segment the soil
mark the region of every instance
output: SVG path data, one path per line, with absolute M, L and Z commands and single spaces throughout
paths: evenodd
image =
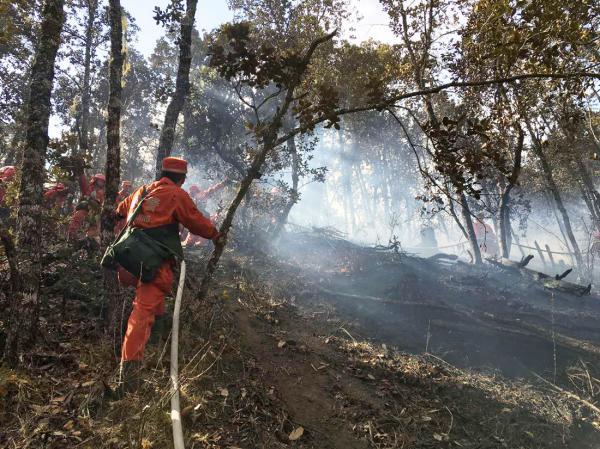
M 460 264 L 448 266 L 399 253 L 361 248 L 325 234 L 287 236 L 276 251 L 266 253 L 256 248 L 240 248 L 227 253 L 209 298 L 199 302 L 194 295 L 201 278 L 205 253 L 189 253 L 180 354 L 182 416 L 187 448 L 228 449 L 326 448 L 347 449 L 394 448 L 600 448 L 600 415 L 595 414 L 600 390 L 597 356 L 598 332 L 593 325 L 598 316 L 597 297 L 576 298 L 557 294 L 552 298 L 547 291 L 488 268 L 481 269 Z M 172 448 L 169 414 L 168 341 L 158 334 L 148 346 L 140 390 L 119 400 L 112 395 L 118 365 L 102 331 L 100 298 L 93 296 L 102 281 L 93 261 L 76 263 L 57 260 L 49 268 L 48 302 L 43 314 L 43 337 L 18 370 L 3 369 L 0 379 L 0 448 Z M 77 277 L 77 286 L 68 279 Z

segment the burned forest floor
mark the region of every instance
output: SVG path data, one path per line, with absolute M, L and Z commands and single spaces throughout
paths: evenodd
M 182 416 L 187 448 L 339 448 L 600 448 L 600 299 L 594 296 L 579 297 L 553 291 L 489 265 L 477 267 L 442 259 L 422 259 L 397 251 L 360 247 L 324 230 L 285 234 L 273 250 L 241 245 L 227 253 L 208 298 L 199 302 L 194 293 L 199 287 L 206 253 L 198 249 L 187 254 L 188 268 L 183 303 L 180 355 Z M 114 351 L 102 329 L 101 274 L 94 259 L 83 250 L 54 259 L 46 266 L 40 340 L 16 370 L 0 367 L 0 448 L 170 448 L 168 335 L 156 333 L 147 348 L 142 389 L 119 400 L 110 394 L 118 373 Z M 134 292 L 124 291 L 129 305 Z

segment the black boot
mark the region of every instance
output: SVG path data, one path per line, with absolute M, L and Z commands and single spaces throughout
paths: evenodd
M 161 315 L 157 315 L 150 335 L 149 343 L 154 344 L 160 343 L 165 340 L 166 340 L 170 331 L 170 317 L 166 314 Z

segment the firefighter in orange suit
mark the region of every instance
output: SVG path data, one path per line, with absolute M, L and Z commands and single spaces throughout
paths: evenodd
M 80 203 L 77 205 L 76 210 L 72 217 L 68 230 L 68 234 L 69 240 L 74 240 L 87 221 L 86 237 L 95 238 L 99 236 L 99 221 L 101 209 L 104 199 L 105 176 L 102 174 L 95 174 L 88 183 L 86 176 L 82 174 L 79 179 L 80 188 L 82 193 Z
M 134 227 L 142 229 L 149 235 L 170 248 L 173 253 L 182 255 L 181 243 L 179 239 L 179 225 L 182 225 L 192 233 L 216 241 L 219 237 L 219 233 L 211 221 L 200 212 L 187 192 L 181 188 L 185 180 L 187 171 L 187 161 L 178 158 L 168 157 L 163 160 L 161 178 L 149 185 L 145 186 L 146 196 L 139 213 L 133 223 Z M 131 391 L 137 388 L 139 381 L 137 375 L 144 352 L 156 315 L 164 314 L 164 298 L 172 290 L 174 259 L 163 261 L 154 279 L 146 284 L 136 279 L 136 294 L 123 343 L 121 356 L 122 362 L 122 390 Z M 117 215 L 121 218 L 126 218 L 133 213 L 143 194 L 144 187 L 140 187 L 117 206 Z M 130 284 L 133 276 L 120 269 L 119 274 L 121 282 L 127 284 L 127 276 Z
M 68 190 L 62 182 L 58 182 L 52 186 L 45 191 L 43 195 L 47 206 L 54 209 L 59 210 L 63 208 L 68 194 Z
M 190 187 L 189 192 L 190 197 L 194 200 L 195 204 L 204 215 L 209 216 L 208 212 L 204 208 L 206 205 L 206 201 L 217 192 L 225 187 L 229 181 L 227 179 L 214 185 L 207 189 L 201 191 L 197 184 L 194 184 Z M 188 232 L 187 234 L 183 236 L 183 246 L 187 247 L 200 246 L 204 245 L 206 243 L 206 239 Z M 213 220 L 217 219 L 216 215 L 209 217 Z

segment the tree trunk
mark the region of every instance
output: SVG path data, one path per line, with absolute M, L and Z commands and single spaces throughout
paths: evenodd
M 109 94 L 107 126 L 107 148 L 105 172 L 106 179 L 105 192 L 105 198 L 102 210 L 101 221 L 101 241 L 103 250 L 114 240 L 115 213 L 115 203 L 119 188 L 120 168 L 120 127 L 121 105 L 121 84 L 123 63 L 122 34 L 122 12 L 120 0 L 109 0 L 109 18 L 111 30 L 111 55 L 109 71 Z M 110 270 L 104 270 L 104 283 L 105 303 L 108 307 L 107 320 L 109 335 L 113 337 L 118 344 L 119 340 L 119 331 L 120 327 L 118 318 L 122 303 L 115 271 Z
M 510 240 L 511 236 L 510 215 L 510 210 L 509 206 L 510 198 L 510 194 L 517 182 L 520 174 L 523 148 L 524 144 L 524 133 L 520 126 L 518 132 L 518 140 L 514 152 L 514 157 L 513 168 L 502 194 L 499 210 L 499 234 L 501 246 L 502 257 L 508 259 L 510 255 Z
M 249 189 L 253 181 L 259 177 L 261 168 L 264 163 L 269 152 L 273 149 L 274 135 L 265 140 L 261 150 L 255 157 L 250 168 L 245 176 L 240 183 L 238 191 L 228 208 L 224 219 L 219 230 L 222 236 L 215 245 L 215 247 L 207 264 L 205 274 L 197 294 L 198 299 L 204 299 L 208 291 L 209 286 L 222 254 L 226 245 L 226 237 L 233 223 L 236 211 Z
M 576 174 L 575 178 L 581 186 L 582 196 L 587 206 L 593 221 L 593 227 L 596 231 L 600 231 L 600 194 L 595 188 L 594 183 L 590 174 L 582 159 L 578 149 L 572 149 L 567 152 L 571 157 L 576 169 Z M 568 133 L 564 133 L 574 142 L 574 135 Z
M 21 277 L 19 272 L 17 252 L 15 247 L 13 238 L 10 233 L 7 225 L 0 216 L 0 241 L 4 249 L 4 254 L 7 260 L 9 266 L 11 294 L 18 294 L 22 288 Z
M 584 267 L 580 249 L 571 227 L 570 219 L 563 202 L 558 187 L 555 182 L 552 170 L 547 160 L 543 150 L 542 144 L 533 129 L 529 121 L 525 121 L 533 143 L 532 147 L 534 152 L 539 159 L 546 182 L 558 210 L 561 216 L 565 231 L 567 235 L 572 248 L 579 271 L 580 276 L 583 275 L 582 271 Z
M 93 39 L 94 35 L 94 25 L 97 14 L 97 9 L 98 5 L 97 0 L 89 0 L 88 5 L 88 14 L 86 26 L 85 42 L 84 71 L 82 86 L 81 101 L 81 119 L 79 133 L 79 153 L 80 157 L 85 158 L 89 151 L 90 104 L 90 80 Z M 77 180 L 83 173 L 83 165 L 77 165 L 74 171 Z
M 596 231 L 600 231 L 600 194 L 596 189 L 592 177 L 584 163 L 579 149 L 576 147 L 577 136 L 572 124 L 567 120 L 561 120 L 560 116 L 554 114 L 555 119 L 563 133 L 570 143 L 570 148 L 566 148 L 566 152 L 569 156 L 574 167 L 572 167 L 573 177 L 579 185 L 582 196 L 590 213 L 593 223 L 593 227 Z M 550 127 L 548 122 L 544 117 L 544 122 L 549 129 Z
M 43 185 L 45 177 L 44 167 L 48 142 L 48 127 L 51 110 L 51 96 L 54 78 L 54 67 L 56 56 L 60 43 L 60 35 L 65 20 L 64 9 L 64 0 L 48 0 L 44 3 L 34 62 L 31 71 L 29 102 L 27 109 L 26 133 L 18 201 L 17 226 L 16 238 L 20 265 L 19 271 L 22 275 L 22 287 L 13 300 L 5 351 L 6 360 L 10 363 L 16 363 L 17 355 L 33 343 L 37 332 L 40 301 L 39 297 L 41 271 L 42 239 Z
M 160 176 L 162 160 L 171 154 L 175 136 L 176 125 L 190 87 L 189 76 L 192 59 L 191 45 L 195 14 L 198 0 L 187 0 L 186 5 L 186 13 L 181 22 L 181 29 L 179 41 L 179 60 L 175 91 L 167 108 L 159 142 L 156 164 L 156 179 Z
M 352 182 L 353 163 L 352 156 L 346 144 L 346 133 L 343 128 L 339 134 L 342 184 L 342 193 L 344 209 L 344 217 L 347 234 L 352 235 L 356 230 L 356 217 L 355 213 L 356 209 L 353 199 Z
M 389 162 L 391 155 L 386 154 L 388 148 L 387 146 L 382 149 L 381 159 L 380 162 L 383 175 L 380 179 L 382 188 L 383 196 L 383 203 L 384 217 L 386 224 L 390 224 L 391 212 L 392 208 L 391 199 L 391 186 L 389 172 L 390 174 Z
M 466 196 L 462 191 L 459 197 L 460 198 L 461 212 L 462 217 L 464 222 L 464 226 L 470 243 L 474 258 L 475 264 L 482 264 L 482 258 L 480 249 L 474 229 L 473 222 L 472 223 L 471 213 Z
M 205 299 L 208 289 L 226 245 L 227 235 L 231 228 L 237 210 L 255 179 L 260 177 L 260 171 L 268 155 L 280 143 L 277 138 L 283 119 L 289 111 L 290 106 L 294 99 L 295 90 L 302 79 L 303 70 L 296 78 L 294 83 L 288 87 L 285 99 L 274 116 L 265 128 L 264 132 L 256 135 L 256 140 L 262 143 L 260 151 L 256 154 L 249 169 L 240 184 L 237 194 L 228 207 L 225 217 L 219 230 L 221 235 L 217 242 L 206 267 L 205 273 L 196 296 L 201 300 Z M 335 31 L 312 42 L 303 58 L 303 67 L 307 67 L 317 47 L 321 44 L 330 40 L 336 35 Z M 286 135 L 284 141 L 290 140 L 291 136 Z
M 288 151 L 292 156 L 292 188 L 289 196 L 290 196 L 278 220 L 272 236 L 273 239 L 277 239 L 281 231 L 287 222 L 290 213 L 293 207 L 299 200 L 300 159 L 297 150 L 294 136 L 288 140 L 287 145 Z

